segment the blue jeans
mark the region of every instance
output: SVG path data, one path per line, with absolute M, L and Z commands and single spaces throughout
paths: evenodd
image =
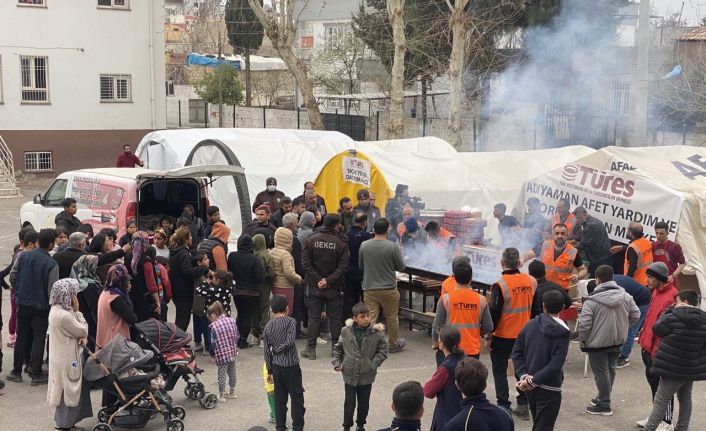
M 203 335 L 203 344 L 205 351 L 211 353 L 212 351 L 210 335 L 209 328 L 209 319 L 205 316 L 201 316 L 193 315 L 194 336 L 194 340 L 196 344 L 201 344 L 201 340 Z
M 649 305 L 648 303 L 647 305 L 639 306 L 640 314 L 639 320 L 633 325 L 629 328 L 627 340 L 621 348 L 620 357 L 621 357 L 626 359 L 630 357 L 631 352 L 634 342 L 634 338 L 636 334 L 643 325 Z

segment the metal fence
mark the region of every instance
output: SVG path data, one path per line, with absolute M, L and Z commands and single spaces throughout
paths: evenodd
M 460 151 L 530 150 L 535 149 L 561 147 L 569 145 L 584 145 L 597 148 L 613 145 L 622 146 L 706 145 L 706 130 L 692 129 L 686 125 L 670 129 L 650 130 L 645 137 L 640 137 L 625 125 L 627 121 L 604 115 L 562 114 L 544 116 L 539 119 L 522 121 L 499 118 L 486 119 L 469 113 L 462 123 Z M 312 129 L 305 109 L 290 110 L 261 107 L 223 106 L 223 127 L 248 128 Z M 324 122 L 327 129 L 339 131 L 357 140 L 383 140 L 392 138 L 389 132 L 389 114 L 379 111 L 370 116 L 348 115 L 335 111 L 324 113 Z M 218 107 L 199 100 L 182 100 L 169 99 L 167 103 L 167 126 L 177 128 L 206 127 L 220 127 Z M 404 138 L 432 136 L 449 141 L 448 118 L 416 118 L 406 117 L 404 121 Z

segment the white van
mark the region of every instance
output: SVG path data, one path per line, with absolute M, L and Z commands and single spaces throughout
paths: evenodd
M 76 216 L 84 223 L 91 224 L 95 233 L 104 228 L 115 229 L 119 237 L 125 233 L 128 220 L 135 219 L 140 229 L 147 230 L 154 230 L 163 216 L 170 216 L 175 220 L 179 217 L 187 204 L 193 206 L 196 215 L 206 221 L 206 210 L 209 205 L 208 196 L 208 188 L 217 177 L 244 176 L 244 168 L 228 165 L 202 165 L 185 167 L 169 171 L 163 171 L 138 168 L 103 168 L 68 171 L 59 175 L 44 194 L 37 194 L 32 201 L 22 205 L 20 212 L 20 220 L 23 227 L 30 223 L 36 229 L 56 227 L 54 221 L 57 214 L 63 210 L 61 203 L 63 199 L 70 197 L 76 199 L 78 208 Z

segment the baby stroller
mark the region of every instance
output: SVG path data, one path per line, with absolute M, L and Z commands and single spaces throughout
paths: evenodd
M 182 330 L 172 323 L 168 323 L 152 318 L 134 325 L 135 342 L 145 349 L 152 351 L 161 367 L 166 383 L 162 394 L 164 398 L 171 400 L 170 396 L 166 393 L 172 390 L 180 379 L 184 380 L 186 384 L 184 391 L 186 397 L 193 400 L 198 400 L 202 407 L 209 409 L 215 408 L 218 403 L 216 394 L 206 392 L 205 387 L 198 377 L 202 370 L 196 368 L 195 357 L 187 347 L 192 340 L 191 335 Z
M 83 348 L 90 356 L 83 369 L 83 377 L 93 385 L 115 395 L 119 399 L 112 405 L 106 406 L 98 412 L 98 423 L 92 431 L 111 431 L 113 426 L 124 428 L 143 428 L 149 420 L 161 414 L 166 422 L 168 431 L 183 431 L 185 411 L 182 407 L 172 407 L 171 401 L 165 399 L 154 389 L 151 381 L 160 375 L 160 366 L 156 364 L 149 367 L 149 362 L 153 359 L 154 353 L 143 349 L 135 343 L 127 340 L 122 335 L 116 335 L 114 339 L 95 354 L 82 344 Z

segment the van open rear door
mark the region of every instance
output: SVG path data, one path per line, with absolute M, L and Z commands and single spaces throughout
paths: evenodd
M 138 182 L 142 182 L 146 180 L 163 178 L 164 179 L 192 178 L 196 179 L 205 177 L 212 181 L 214 177 L 216 178 L 226 176 L 245 176 L 244 168 L 230 165 L 197 165 L 195 166 L 188 166 L 168 171 L 151 171 L 138 175 Z

